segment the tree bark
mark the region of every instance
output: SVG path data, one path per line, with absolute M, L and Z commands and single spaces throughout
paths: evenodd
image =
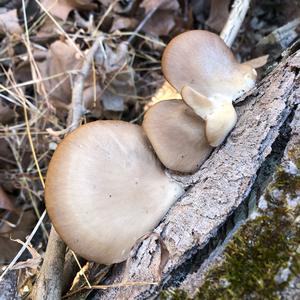
M 290 57 L 286 58 L 248 95 L 239 100 L 237 107 L 238 119 L 237 125 L 225 142 L 213 152 L 210 157 L 195 174 L 187 176 L 171 175 L 177 180 L 183 183 L 186 189 L 186 193 L 170 210 L 158 227 L 154 230 L 156 234 L 150 236 L 141 242 L 134 250 L 132 256 L 127 262 L 126 267 L 122 264 L 116 266 L 115 271 L 109 275 L 104 284 L 115 284 L 119 282 L 158 282 L 158 285 L 149 285 L 112 288 L 98 291 L 93 299 L 145 299 L 155 297 L 165 286 L 178 286 L 193 271 L 188 262 L 215 236 L 218 229 L 247 197 L 251 191 L 259 170 L 266 158 L 271 152 L 273 143 L 278 136 L 281 128 L 291 121 L 291 117 L 299 101 L 300 87 L 299 89 L 300 50 L 294 50 Z M 168 249 L 169 259 L 161 272 L 163 248 L 162 244 Z

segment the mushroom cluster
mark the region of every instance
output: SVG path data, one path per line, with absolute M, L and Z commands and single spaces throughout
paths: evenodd
M 222 143 L 226 136 L 236 123 L 236 114 L 231 102 L 254 85 L 256 73 L 251 67 L 237 62 L 230 50 L 218 36 L 212 33 L 198 30 L 184 33 L 172 40 L 165 50 L 162 61 L 163 72 L 166 78 L 181 94 L 184 101 L 174 100 L 160 102 L 148 109 L 141 127 L 121 121 L 96 121 L 80 127 L 67 136 L 59 145 L 52 158 L 47 172 L 45 196 L 46 208 L 55 229 L 70 248 L 84 258 L 103 264 L 111 264 L 126 260 L 132 247 L 138 239 L 151 230 L 158 224 L 170 207 L 184 192 L 182 186 L 167 176 L 160 163 L 172 170 L 183 172 L 194 172 L 210 154 L 212 148 Z

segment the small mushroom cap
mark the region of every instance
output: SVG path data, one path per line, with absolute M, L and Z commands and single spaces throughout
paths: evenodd
M 210 97 L 218 94 L 224 98 L 232 101 L 245 92 L 249 90 L 255 85 L 256 71 L 249 65 L 238 63 L 230 50 L 219 36 L 211 32 L 200 30 L 192 30 L 181 34 L 175 37 L 167 46 L 163 54 L 162 61 L 162 68 L 164 75 L 169 82 L 180 92 L 186 84 L 207 97 Z
M 208 142 L 210 146 L 216 147 L 220 145 L 235 125 L 237 121 L 237 117 L 236 112 L 230 100 L 225 100 L 219 101 L 216 99 L 210 99 L 206 97 L 199 93 L 189 86 L 185 86 L 182 90 L 182 96 L 185 102 L 192 108 L 194 112 L 202 118 L 205 122 L 205 134 Z
M 170 100 L 157 103 L 146 112 L 142 126 L 160 161 L 168 168 L 175 171 L 184 172 L 194 172 L 203 163 L 210 153 L 212 149 L 208 144 L 205 134 L 205 122 L 195 114 L 191 108 L 186 105 L 182 100 Z
M 103 264 L 110 264 L 119 262 L 128 258 L 131 249 L 137 240 L 156 226 L 171 206 L 183 192 L 182 187 L 168 178 L 162 170 L 161 165 L 153 154 L 141 127 L 121 121 L 96 121 L 80 127 L 65 138 L 55 152 L 50 163 L 47 175 L 45 195 L 46 207 L 51 220 L 58 233 L 70 248 L 84 258 Z

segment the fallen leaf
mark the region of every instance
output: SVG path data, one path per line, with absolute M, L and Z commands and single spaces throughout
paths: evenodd
M 7 141 L 6 142 L 4 135 L 1 139 L 0 137 L 0 167 L 2 170 L 7 169 L 11 166 L 15 166 L 15 159 L 11 149 Z
M 97 0 L 107 9 L 111 4 L 112 6 L 112 10 L 113 12 L 125 14 L 130 12 L 135 6 L 138 1 L 138 0 L 121 1 L 103 0 Z
M 14 228 L 8 233 L 6 233 L 3 237 L 1 234 L 0 239 L 0 264 L 4 264 L 10 262 L 19 250 L 21 247 L 19 244 L 11 240 L 11 238 L 16 239 L 25 240 L 26 236 L 29 235 L 36 222 L 36 218 L 35 215 L 32 210 L 28 210 L 30 211 L 25 211 L 18 225 Z
M 117 94 L 114 94 L 108 90 L 106 90 L 103 94 L 101 98 L 103 105 L 104 109 L 107 110 L 118 112 L 124 111 L 124 98 L 121 96 Z
M 11 198 L 8 196 L 1 186 L 0 187 L 0 209 L 8 210 L 9 211 L 13 211 L 15 209 Z
M 177 11 L 179 8 L 179 4 L 177 0 L 144 0 L 140 5 L 140 7 L 144 8 L 146 14 L 150 11 L 157 8 L 160 10 L 162 10 Z
M 134 77 L 134 70 L 130 66 L 126 66 L 126 68 L 123 72 L 116 75 L 108 87 L 104 92 L 101 98 L 103 105 L 104 110 L 116 112 L 121 112 L 125 110 L 126 104 L 135 99 L 136 93 Z
M 15 118 L 16 114 L 16 113 L 13 108 L 11 108 L 7 103 L 6 105 L 5 101 L 0 99 L 0 123 L 3 125 L 5 125 L 11 122 Z
M 120 17 L 122 16 L 116 15 L 115 15 L 113 23 L 111 27 L 110 32 L 115 32 L 113 31 L 125 29 L 130 30 L 134 28 L 138 25 L 138 20 L 134 18 Z
M 229 0 L 211 0 L 210 3 L 210 12 L 209 17 L 206 22 L 206 25 L 211 29 L 212 29 L 217 32 L 221 32 L 229 16 L 229 6 L 231 1 Z
M 74 76 L 80 69 L 82 64 L 82 60 L 77 58 L 77 53 L 75 49 L 71 46 L 61 41 L 57 41 L 52 43 L 48 51 L 46 58 L 43 62 L 37 62 L 42 78 L 49 77 L 53 78 L 44 81 L 43 83 L 49 98 L 49 102 L 55 107 L 60 108 L 64 107 L 71 102 L 72 92 L 72 81 Z
M 32 257 L 28 259 L 25 261 L 21 261 L 15 264 L 11 269 L 15 269 L 13 270 L 28 268 L 37 269 L 39 266 L 42 260 L 41 256 L 30 244 L 25 246 L 27 247 L 25 248 L 28 250 Z M 22 240 L 18 239 L 12 239 L 12 241 L 16 242 L 22 245 L 25 245 L 25 244 Z
M 126 42 L 122 42 L 114 49 L 108 45 L 104 45 L 104 51 L 98 51 L 95 56 L 95 60 L 97 68 L 98 69 L 100 74 L 105 74 L 114 72 L 119 71 L 124 67 L 125 67 L 127 62 L 128 56 L 128 45 Z
M 174 27 L 175 25 L 174 14 L 172 11 L 162 10 L 158 10 L 145 25 L 142 30 L 150 34 L 158 36 L 167 36 Z
M 146 23 L 143 28 L 143 31 L 150 34 L 158 36 L 164 36 L 168 35 L 175 25 L 175 17 L 179 9 L 179 4 L 177 0 L 166 0 L 162 1 L 152 0 L 144 0 L 139 6 L 145 9 L 145 15 L 156 8 L 156 10 L 150 19 Z
M 82 10 L 93 10 L 97 8 L 97 5 L 91 0 L 54 0 L 56 1 L 50 0 L 45 0 L 41 1 L 42 5 L 53 15 L 65 21 L 67 18 L 70 12 L 75 9 Z
M 0 15 L 0 32 L 4 34 L 22 34 L 23 32 L 23 30 L 19 23 L 16 9 L 13 9 L 1 14 Z

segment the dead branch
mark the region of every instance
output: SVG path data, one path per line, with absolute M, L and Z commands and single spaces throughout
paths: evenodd
M 220 36 L 224 41 L 227 45 L 229 47 L 231 47 L 237 35 L 243 21 L 249 8 L 250 2 L 250 0 L 235 0 L 232 7 L 229 17 L 220 35 Z
M 63 273 L 64 258 L 66 247 L 65 243 L 61 239 L 56 232 L 53 227 L 51 229 L 44 261 L 35 287 L 34 295 L 33 299 L 60 299 L 61 296 L 62 284 L 61 274 Z
M 52 226 L 50 234 L 42 268 L 37 281 L 33 298 L 36 300 L 45 299 L 58 299 L 61 297 L 63 277 L 65 252 L 67 247 L 56 232 L 53 226 Z M 101 45 L 103 37 L 98 37 L 90 49 L 86 56 L 81 70 L 76 77 L 72 94 L 72 106 L 69 112 L 69 123 L 68 132 L 71 132 L 80 126 L 81 117 L 84 112 L 83 105 L 83 90 L 85 81 L 89 75 L 93 61 L 95 55 Z
M 170 210 L 167 216 L 155 230 L 160 236 L 169 251 L 169 259 L 162 273 L 162 278 L 158 286 L 112 288 L 105 291 L 98 292 L 94 299 L 137 299 L 154 298 L 165 285 L 169 286 L 180 283 L 191 271 L 188 262 L 193 258 L 197 258 L 197 253 L 204 247 L 226 220 L 247 197 L 250 193 L 259 169 L 266 158 L 271 152 L 273 143 L 279 134 L 280 128 L 287 125 L 299 99 L 300 86 L 298 72 L 300 68 L 300 50 L 285 60 L 263 80 L 258 88 L 252 91 L 252 95 L 248 96 L 237 108 L 239 118 L 236 126 L 224 144 L 217 148 L 212 155 L 195 174 L 188 176 L 177 176 L 176 179 L 181 181 L 187 188 L 187 192 Z M 151 282 L 159 281 L 159 269 L 161 258 L 161 248 L 155 236 L 146 239 L 138 246 L 127 264 L 126 270 L 118 268 L 102 283 L 115 284 L 123 281 L 130 282 L 136 281 Z

